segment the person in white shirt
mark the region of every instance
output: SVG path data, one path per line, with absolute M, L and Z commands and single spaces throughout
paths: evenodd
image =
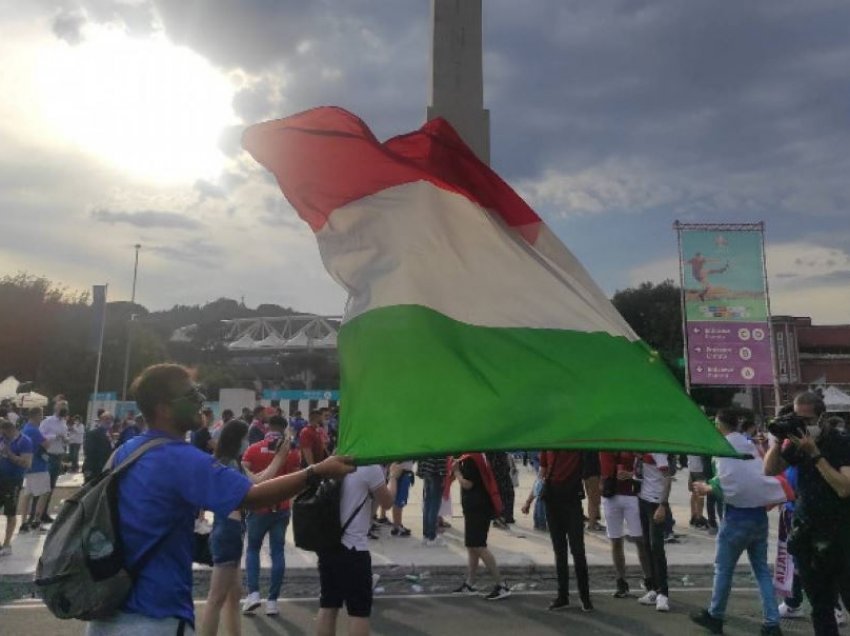
M 665 504 L 668 503 L 672 480 L 671 481 L 667 455 L 652 453 L 640 456 L 636 461 L 636 472 L 642 479 L 639 497 L 639 509 L 644 542 L 648 552 L 652 571 L 651 583 L 648 592 L 638 600 L 642 605 L 655 605 L 657 611 L 665 612 L 669 611 L 669 596 L 667 566 L 664 538 L 664 524 L 667 512 Z
M 68 448 L 69 460 L 71 465 L 70 470 L 75 473 L 79 471 L 79 454 L 84 438 L 85 429 L 80 416 L 74 416 L 71 420 L 68 426 Z
M 39 426 L 39 430 L 43 436 L 47 440 L 48 468 L 50 479 L 50 491 L 46 496 L 46 506 L 45 510 L 49 510 L 49 503 L 61 469 L 62 459 L 65 455 L 68 438 L 68 430 L 66 422 L 68 415 L 67 403 L 58 401 L 55 414 L 44 419 Z M 52 520 L 45 511 L 42 521 L 51 524 Z
M 389 471 L 389 483 L 385 479 L 383 470 L 380 465 L 360 466 L 353 473 L 346 475 L 342 483 L 340 510 L 341 525 L 348 523 L 338 548 L 317 553 L 321 592 L 317 628 L 317 636 L 335 636 L 339 611 L 345 603 L 348 615 L 349 635 L 354 636 L 364 636 L 369 634 L 373 592 L 371 561 L 367 535 L 370 529 L 372 509 L 369 499 L 374 498 L 381 507 L 388 508 L 392 507 L 396 495 L 398 480 L 403 471 L 399 464 L 391 464 Z

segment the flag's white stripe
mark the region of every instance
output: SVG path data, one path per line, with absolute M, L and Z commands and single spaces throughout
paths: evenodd
M 416 182 L 389 188 L 341 207 L 330 215 L 327 225 L 316 233 L 325 267 L 350 294 L 345 320 L 350 320 L 370 310 L 388 306 L 414 304 L 429 307 L 453 319 L 477 326 L 550 328 L 623 335 L 634 341 L 636 337 L 577 261 L 555 237 L 545 229 L 535 248 L 503 225 L 496 215 L 490 214 L 464 196 L 446 191 L 428 182 Z

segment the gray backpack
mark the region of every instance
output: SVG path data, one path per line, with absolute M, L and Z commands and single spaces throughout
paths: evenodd
M 109 617 L 121 608 L 132 588 L 135 575 L 126 568 L 118 528 L 118 482 L 120 475 L 148 450 L 173 441 L 163 437 L 157 437 L 146 442 L 133 452 L 116 468 L 112 469 L 115 453 L 109 458 L 102 473 L 65 501 L 46 537 L 42 554 L 37 565 L 35 583 L 40 589 L 44 603 L 55 616 L 61 619 L 91 620 Z M 159 542 L 142 557 L 141 564 L 145 563 L 159 546 Z M 138 563 L 133 569 L 137 572 L 142 569 Z

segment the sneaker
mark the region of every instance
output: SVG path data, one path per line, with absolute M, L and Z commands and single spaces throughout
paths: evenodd
M 840 627 L 846 625 L 848 621 L 847 615 L 842 608 L 838 607 L 835 610 L 836 623 Z
M 252 592 L 243 600 L 242 607 L 242 612 L 245 614 L 252 614 L 256 609 L 260 607 L 261 603 L 260 597 L 258 592 Z
M 656 604 L 658 595 L 655 591 L 650 590 L 645 594 L 638 599 L 638 602 L 643 605 L 647 605 L 648 606 Z
M 377 524 L 385 525 L 389 525 L 391 523 L 389 519 L 386 517 L 378 517 L 376 520 Z
M 691 621 L 709 630 L 710 633 L 715 634 L 723 634 L 723 621 L 714 617 L 705 609 L 704 609 L 699 612 L 691 614 L 690 617 Z
M 45 532 L 48 530 L 47 529 L 43 524 L 34 522 L 30 524 L 30 531 L 33 532 Z
M 493 527 L 499 529 L 503 530 L 507 530 L 509 529 L 507 524 L 501 519 L 495 519 L 492 523 Z
M 12 555 L 12 551 L 10 546 L 3 546 L 5 547 L 0 547 L 0 557 Z
M 567 609 L 570 607 L 570 603 L 569 598 L 564 598 L 559 596 L 551 602 L 548 607 L 548 611 L 559 611 Z
M 588 532 L 603 532 L 607 529 L 603 525 L 598 522 L 594 522 L 593 524 L 588 524 L 587 529 Z
M 423 539 L 422 543 L 424 547 L 441 547 L 446 545 L 445 540 L 438 536 L 434 539 Z
M 18 530 L 19 534 L 23 534 L 29 532 L 30 528 L 30 524 L 27 522 L 23 522 L 25 523 L 22 523 Z
M 398 527 L 394 527 L 391 531 L 391 536 L 408 537 L 411 535 L 411 530 L 403 526 Z
M 792 619 L 801 618 L 805 617 L 805 613 L 802 606 L 796 607 L 790 606 L 784 602 L 778 606 L 780 617 L 783 618 Z
M 589 598 L 581 600 L 582 607 L 582 611 L 585 612 L 590 612 L 594 610 L 594 606 Z
M 616 584 L 616 590 L 613 595 L 616 598 L 624 598 L 628 597 L 630 590 L 628 583 L 625 579 L 617 579 Z
M 479 593 L 477 588 L 464 581 L 462 585 L 455 589 L 452 593 L 455 594 L 474 595 Z
M 270 616 L 275 616 L 279 614 L 278 604 L 277 600 L 268 599 L 265 604 L 265 615 Z
M 670 610 L 669 599 L 666 595 L 658 594 L 656 600 L 656 611 L 663 612 L 669 612 Z
M 764 625 L 761 627 L 760 634 L 762 636 L 782 636 L 783 633 L 779 625 Z
M 51 516 L 46 513 L 44 513 L 41 518 L 41 522 L 45 524 L 51 524 L 55 521 L 54 520 Z
M 485 596 L 485 599 L 490 601 L 501 600 L 506 598 L 510 596 L 511 592 L 510 588 L 503 584 L 497 584 L 490 593 Z

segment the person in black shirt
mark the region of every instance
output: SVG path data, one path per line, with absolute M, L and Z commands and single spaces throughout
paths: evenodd
M 511 592 L 499 571 L 495 558 L 487 546 L 488 531 L 492 520 L 501 512 L 495 503 L 498 499 L 497 488 L 491 468 L 483 453 L 471 453 L 463 456 L 453 464 L 453 475 L 461 487 L 461 497 L 465 526 L 465 543 L 468 553 L 467 577 L 461 586 L 453 591 L 457 594 L 477 594 L 478 590 L 475 585 L 479 560 L 483 561 L 495 582 L 493 590 L 484 597 L 488 600 L 500 600 L 509 597 Z M 498 501 L 499 508 L 502 502 Z
M 101 473 L 106 462 L 113 451 L 112 444 L 108 434 L 113 422 L 111 414 L 103 411 L 94 427 L 85 432 L 83 447 L 84 457 L 82 469 L 85 481 L 87 482 L 96 477 Z
M 850 601 L 850 489 L 850 436 L 830 419 L 822 417 L 825 408 L 819 394 L 807 392 L 797 396 L 794 401 L 794 413 L 808 422 L 807 432 L 801 436 L 792 435 L 782 444 L 774 443 L 765 457 L 765 473 L 776 476 L 790 464 L 798 467 L 797 498 L 788 549 L 796 559 L 804 589 L 811 603 L 813 624 L 816 636 L 837 636 L 838 630 L 834 609 L 838 591 L 847 606 Z

